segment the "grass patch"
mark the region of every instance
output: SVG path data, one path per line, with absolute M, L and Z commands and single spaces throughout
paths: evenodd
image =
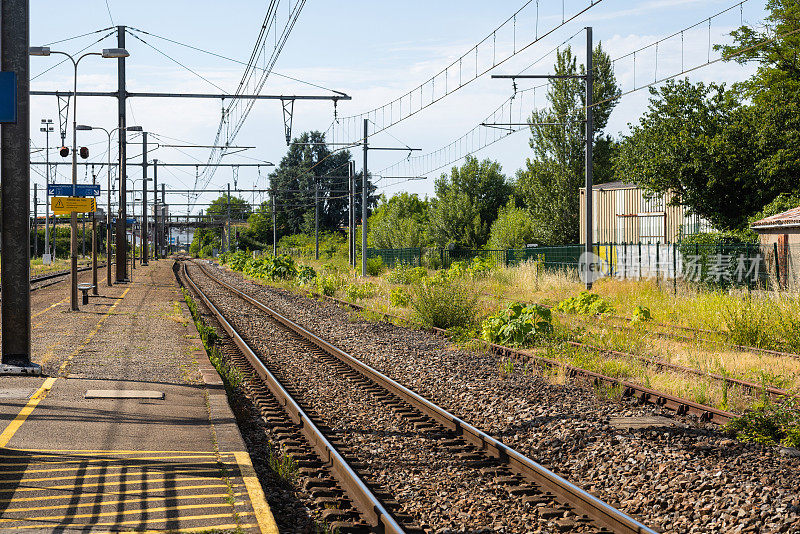
M 446 329 L 457 327 L 468 327 L 477 323 L 478 303 L 478 297 L 473 288 L 465 284 L 445 279 L 436 283 L 420 283 L 414 287 L 411 305 L 415 318 L 422 326 Z
M 724 428 L 731 435 L 743 441 L 758 443 L 766 445 L 780 445 L 788 447 L 800 447 L 800 411 L 795 401 L 791 400 L 781 403 L 773 403 L 766 399 L 764 399 L 740 417 L 726 424 Z

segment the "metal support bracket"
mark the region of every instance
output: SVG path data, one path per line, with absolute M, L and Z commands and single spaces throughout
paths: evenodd
M 291 141 L 291 137 L 292 123 L 293 113 L 294 99 L 281 100 L 282 105 L 285 131 L 286 144 L 290 147 Z

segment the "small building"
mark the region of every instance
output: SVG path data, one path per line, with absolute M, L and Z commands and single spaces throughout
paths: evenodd
M 759 220 L 752 223 L 751 228 L 759 234 L 761 245 L 768 264 L 775 265 L 770 271 L 776 278 L 780 286 L 797 288 L 800 274 L 800 206 Z
M 669 205 L 674 195 L 669 193 L 652 196 L 635 184 L 617 181 L 594 185 L 592 198 L 593 232 L 593 243 L 673 243 L 679 241 L 685 236 L 697 233 L 712 231 L 711 225 L 699 216 L 689 213 L 688 207 L 681 205 Z M 579 198 L 580 204 L 580 242 L 585 244 L 585 188 L 580 188 Z

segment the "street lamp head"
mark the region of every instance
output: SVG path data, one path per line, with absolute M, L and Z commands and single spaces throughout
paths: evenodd
M 50 51 L 50 47 L 44 46 L 34 46 L 29 48 L 29 55 L 34 56 L 49 56 L 51 52 Z
M 126 49 L 122 48 L 110 48 L 108 49 L 103 49 L 102 54 L 102 58 L 122 58 L 129 57 L 129 53 Z
M 126 131 L 138 132 L 142 132 L 143 130 L 144 129 L 140 126 L 130 126 L 125 128 Z
M 86 131 L 93 130 L 93 127 L 88 125 L 77 125 L 76 128 L 76 130 L 81 131 Z

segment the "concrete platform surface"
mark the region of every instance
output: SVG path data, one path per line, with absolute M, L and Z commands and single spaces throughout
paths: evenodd
M 226 397 L 221 380 L 206 356 L 172 273 L 172 261 L 161 260 L 137 269 L 132 283 L 103 290 L 78 312 L 64 310 L 66 284 L 59 284 L 48 298 L 43 288 L 34 305 L 34 361 L 42 361 L 49 377 L 0 376 L 0 532 L 233 532 L 278 533 Z

